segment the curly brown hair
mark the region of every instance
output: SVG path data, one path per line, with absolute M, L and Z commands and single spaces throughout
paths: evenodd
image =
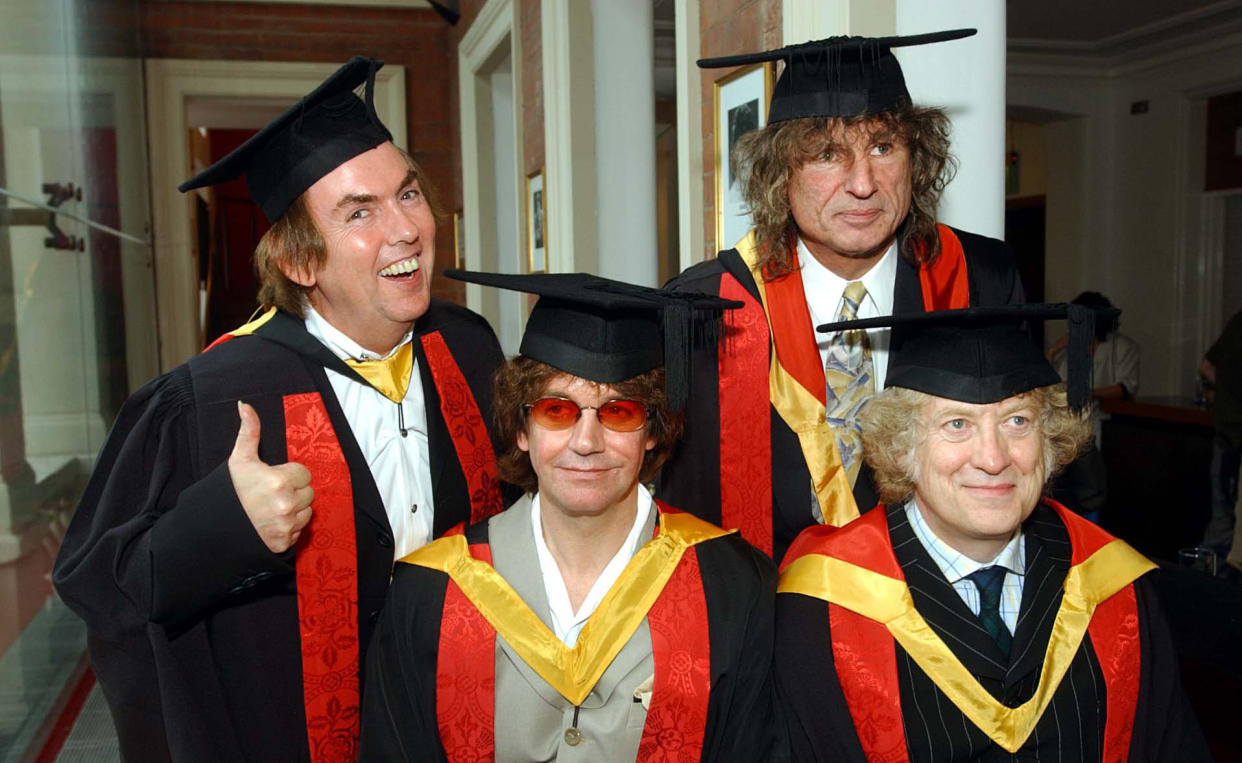
M 327 255 L 326 246 L 306 203 L 305 192 L 294 201 L 261 238 L 255 248 L 254 261 L 260 284 L 258 300 L 262 310 L 274 306 L 300 318 L 304 317 L 304 306 L 310 289 L 289 279 L 285 274 L 285 269 L 296 271 L 308 267 L 317 270 L 324 265 Z M 397 148 L 415 175 L 421 191 L 437 223 L 443 223 L 446 218 L 437 201 L 433 186 L 420 165 L 406 151 Z
M 860 414 L 865 460 L 873 471 L 873 477 L 881 503 L 892 504 L 904 502 L 911 496 L 918 478 L 915 459 L 916 451 L 927 435 L 924 413 L 933 396 L 919 391 L 893 387 L 872 398 Z M 1089 408 L 1077 413 L 1068 406 L 1064 383 L 1036 388 L 1022 395 L 1031 396 L 1038 409 L 1040 433 L 1044 440 L 1043 457 L 1046 484 L 1081 452 L 1092 439 Z
M 897 230 L 900 254 L 914 264 L 933 261 L 939 255 L 939 238 L 936 227 L 936 215 L 940 197 L 956 170 L 956 162 L 950 153 L 950 122 L 943 110 L 908 105 L 878 114 L 844 118 L 817 117 L 783 121 L 741 136 L 732 154 L 742 180 L 743 195 L 754 220 L 761 264 L 768 279 L 786 275 L 794 269 L 793 245 L 798 234 L 789 199 L 789 184 L 794 170 L 821 154 L 846 131 L 862 130 L 869 136 L 889 135 L 907 146 L 911 161 L 911 208 Z M 732 242 L 716 242 L 722 248 Z
M 538 490 L 538 481 L 527 452 L 517 447 L 518 433 L 526 431 L 527 417 L 524 406 L 542 396 L 555 376 L 569 375 L 543 362 L 519 355 L 503 365 L 496 371 L 493 382 L 493 415 L 498 445 L 498 465 L 500 478 L 532 494 Z M 665 390 L 665 370 L 661 367 L 612 385 L 621 397 L 645 403 L 649 411 L 645 434 L 655 442 L 654 447 L 646 451 L 639 477 L 643 483 L 653 479 L 670 454 L 682 431 L 683 415 L 669 411 Z

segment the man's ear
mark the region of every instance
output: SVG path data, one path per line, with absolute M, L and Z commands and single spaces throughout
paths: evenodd
M 278 264 L 281 271 L 289 280 L 299 285 L 308 289 L 313 288 L 317 282 L 316 273 L 309 262 L 299 266 L 296 266 L 287 261 L 282 259 Z
M 524 429 L 517 432 L 516 443 L 518 449 L 524 452 L 529 452 L 529 441 L 525 429 Z

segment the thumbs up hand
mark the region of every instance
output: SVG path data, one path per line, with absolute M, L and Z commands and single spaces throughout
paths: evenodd
M 255 410 L 247 404 L 238 400 L 238 410 L 241 422 L 234 448 L 228 460 L 228 468 L 235 492 L 246 513 L 262 540 L 273 553 L 282 553 L 295 544 L 301 532 L 309 522 L 312 514 L 311 503 L 313 497 L 310 472 L 301 464 L 292 462 L 273 466 L 266 464 L 259 458 L 260 420 Z

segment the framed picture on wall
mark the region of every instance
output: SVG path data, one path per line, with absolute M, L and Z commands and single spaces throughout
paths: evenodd
M 546 272 L 548 268 L 546 241 L 546 211 L 543 173 L 541 169 L 527 176 L 526 189 L 527 260 L 528 272 Z
M 736 166 L 732 158 L 733 149 L 742 135 L 765 126 L 768 107 L 774 83 L 774 65 L 770 62 L 738 68 L 713 84 L 713 98 L 715 115 L 714 136 L 715 219 L 716 249 L 727 249 L 743 237 L 752 226 L 751 216 L 744 201 Z
M 465 259 L 463 217 L 463 212 L 459 210 L 453 213 L 454 268 L 463 269 L 466 267 Z

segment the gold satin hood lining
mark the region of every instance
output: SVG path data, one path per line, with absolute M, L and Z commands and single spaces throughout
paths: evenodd
M 798 436 L 802 452 L 811 476 L 812 488 L 826 523 L 840 527 L 859 516 L 848 475 L 838 453 L 836 443 L 826 419 L 826 408 L 811 391 L 806 390 L 779 362 L 771 323 L 763 274 L 759 266 L 755 234 L 753 229 L 735 247 L 750 270 L 760 295 L 765 315 L 769 322 L 770 354 L 769 386 L 771 402 L 791 430 Z
M 660 534 L 640 548 L 585 624 L 574 648 L 567 648 L 491 565 L 471 556 L 464 535 L 441 538 L 406 556 L 400 561 L 446 572 L 483 616 L 528 665 L 571 704 L 580 705 L 640 625 L 689 547 L 729 533 L 686 513 L 660 513 Z
M 1156 566 L 1120 540 L 1113 540 L 1069 571 L 1064 583 L 1064 594 L 1053 625 L 1037 688 L 1032 698 L 1019 707 L 1009 708 L 997 701 L 985 690 L 919 614 L 905 582 L 829 556 L 814 554 L 794 560 L 781 575 L 777 592 L 809 595 L 837 605 L 882 624 L 932 681 L 977 727 L 1008 752 L 1014 753 L 1023 745 L 1044 713 L 1080 646 L 1097 605 Z

